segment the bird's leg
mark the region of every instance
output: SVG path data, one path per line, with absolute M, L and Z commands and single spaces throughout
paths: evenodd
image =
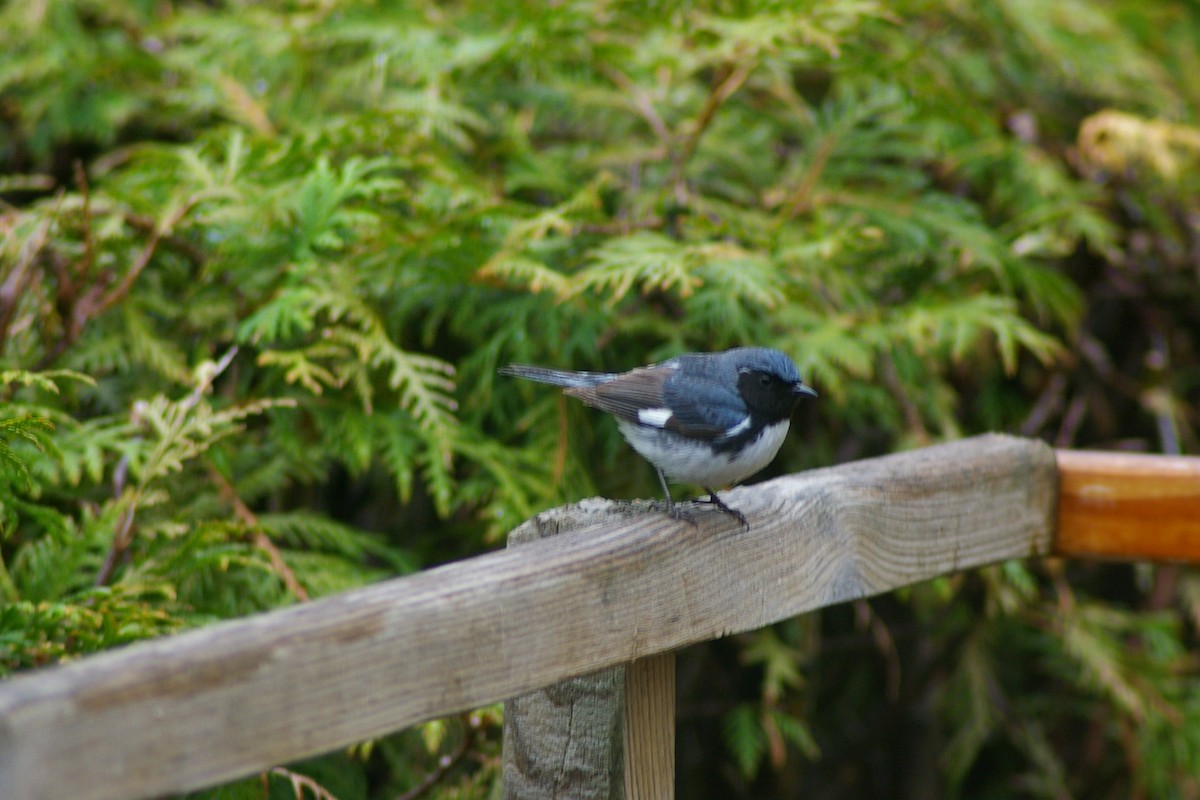
M 694 527 L 697 525 L 689 510 L 682 506 L 675 503 L 672 498 L 665 474 L 662 469 L 656 467 L 655 469 L 665 496 L 665 511 L 672 519 L 686 521 Z
M 673 507 L 673 501 L 665 474 L 662 469 L 656 467 L 655 470 L 663 490 L 668 507 Z
M 738 520 L 744 530 L 749 530 L 749 524 L 745 516 L 739 511 L 729 506 L 720 500 L 715 490 L 709 487 L 704 487 L 709 494 L 709 499 L 706 501 L 696 501 L 709 503 L 716 506 L 718 510 Z

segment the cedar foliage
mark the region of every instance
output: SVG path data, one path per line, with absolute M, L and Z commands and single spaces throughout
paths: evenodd
M 603 3 L 175 0 L 9 0 L 0 12 L 0 669 L 12 671 L 299 600 L 480 551 L 536 510 L 588 495 L 649 496 L 657 486 L 609 424 L 539 388 L 495 379 L 496 366 L 514 361 L 613 371 L 693 350 L 754 343 L 788 350 L 822 398 L 806 407 L 772 472 L 797 470 L 992 429 L 1042 436 L 1056 444 L 1196 453 L 1200 374 L 1200 82 L 1200 12 L 1190 3 L 861 0 Z M 1200 692 L 1196 692 L 1200 580 L 1176 567 L 1041 563 L 1008 564 L 814 615 L 683 654 L 680 797 L 1200 797 Z M 213 792 L 213 796 L 391 797 L 430 776 L 433 797 L 487 798 L 497 787 L 498 709 L 484 709 Z

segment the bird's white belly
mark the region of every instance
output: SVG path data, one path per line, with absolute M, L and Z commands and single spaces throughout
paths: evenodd
M 676 433 L 618 419 L 619 429 L 631 446 L 641 455 L 661 470 L 671 481 L 710 487 L 717 487 L 735 483 L 758 472 L 773 460 L 788 433 L 790 421 L 786 420 L 766 427 L 758 437 L 749 443 L 738 453 L 714 453 L 707 443 L 688 441 Z

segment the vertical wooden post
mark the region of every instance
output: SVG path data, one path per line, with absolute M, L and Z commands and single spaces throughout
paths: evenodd
M 569 679 L 542 690 L 505 702 L 503 741 L 503 795 L 506 800 L 622 800 L 622 781 L 621 714 L 623 702 L 625 668 L 617 667 L 579 678 Z
M 673 654 L 667 653 L 559 683 L 549 688 L 510 700 L 505 704 L 503 746 L 504 800 L 672 800 L 674 792 L 675 679 Z M 509 534 L 509 547 L 610 520 L 613 506 L 606 501 L 589 501 L 577 506 L 542 514 Z
M 675 770 L 675 657 L 672 652 L 635 661 L 625 668 L 625 695 L 624 734 L 625 742 L 624 775 L 625 800 L 671 800 L 674 796 Z

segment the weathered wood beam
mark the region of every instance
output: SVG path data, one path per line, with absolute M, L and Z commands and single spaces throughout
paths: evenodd
M 299 606 L 133 646 L 13 679 L 0 686 L 0 796 L 8 800 L 114 800 L 146 797 L 211 785 L 438 717 L 513 697 L 565 679 L 774 622 L 810 610 L 983 564 L 1048 552 L 1055 519 L 1058 480 L 1053 452 L 1042 443 L 999 436 L 985 437 L 789 476 L 722 495 L 750 519 L 749 531 L 719 513 L 703 515 L 696 527 L 605 500 L 612 521 Z

